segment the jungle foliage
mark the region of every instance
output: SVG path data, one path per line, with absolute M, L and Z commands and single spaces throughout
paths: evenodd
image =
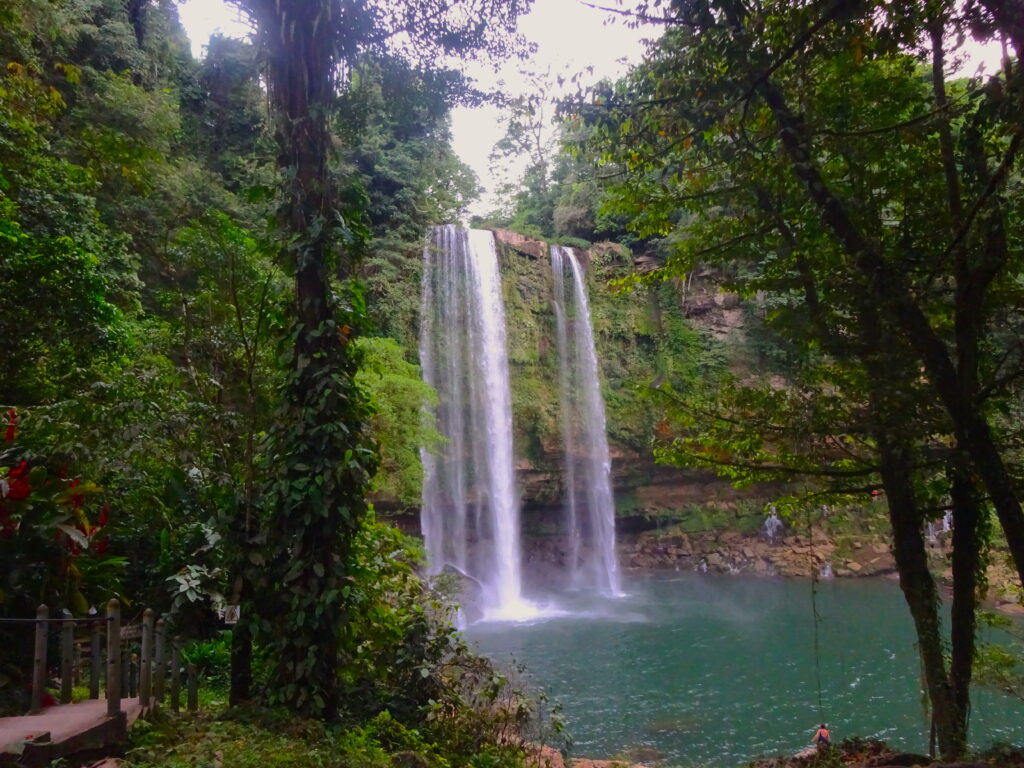
M 497 746 L 498 730 L 478 696 L 504 696 L 505 681 L 458 643 L 441 600 L 417 577 L 418 548 L 368 512 L 369 491 L 400 505 L 414 503 L 420 479 L 419 449 L 438 441 L 422 410 L 434 397 L 407 350 L 388 337 L 411 326 L 405 294 L 390 279 L 419 261 L 424 229 L 457 215 L 477 189 L 474 178 L 449 147 L 448 111 L 455 102 L 480 98 L 459 74 L 433 66 L 438 56 L 507 55 L 523 47 L 510 29 L 526 3 L 473 3 L 444 14 L 430 3 L 364 5 L 320 25 L 307 62 L 272 46 L 274 12 L 330 14 L 337 3 L 247 4 L 260 33 L 255 44 L 214 36 L 201 60 L 193 59 L 172 2 L 18 0 L 0 7 L 0 326 L 5 348 L 0 376 L 0 611 L 4 617 L 32 616 L 38 602 L 81 616 L 111 597 L 121 597 L 128 619 L 144 605 L 169 614 L 177 629 L 199 643 L 230 644 L 230 670 L 220 669 L 234 701 L 250 698 L 310 715 L 358 724 L 390 710 L 395 744 L 372 748 L 432 752 L 411 729 L 428 727 L 460 747 L 430 764 L 465 765 L 480 751 L 515 762 L 516 748 Z M 4 707 L 20 708 L 27 634 L 4 625 L 0 693 Z M 244 620 L 223 638 L 217 611 L 241 602 Z

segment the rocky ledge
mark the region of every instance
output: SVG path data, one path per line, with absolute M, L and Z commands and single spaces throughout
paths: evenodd
M 853 542 L 844 553 L 840 554 L 835 543 L 822 531 L 814 530 L 811 535 L 792 535 L 770 538 L 764 535 L 746 536 L 736 531 L 689 533 L 677 531 L 651 531 L 640 534 L 631 542 L 624 541 L 623 563 L 629 567 L 640 569 L 660 569 L 693 570 L 722 573 L 745 573 L 769 576 L 869 576 L 895 573 L 895 563 L 888 545 L 883 542 Z

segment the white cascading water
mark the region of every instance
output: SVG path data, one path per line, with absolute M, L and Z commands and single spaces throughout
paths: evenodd
M 481 585 L 484 615 L 488 618 L 517 618 L 529 615 L 532 608 L 521 598 L 519 509 L 514 477 L 511 404 L 504 312 L 496 251 L 492 232 L 446 226 L 436 228 L 425 250 L 420 341 L 420 356 L 424 379 L 438 391 L 437 429 L 448 440 L 441 455 L 423 454 L 425 473 L 421 521 L 430 568 L 436 573 L 450 563 Z
M 597 590 L 612 595 L 620 594 L 620 579 L 615 547 L 615 510 L 610 478 L 611 465 L 606 432 L 606 420 L 585 281 L 577 258 L 572 249 L 553 245 L 550 249 L 554 281 L 554 305 L 559 366 L 559 381 L 565 468 L 565 502 L 569 545 L 568 562 L 572 586 Z

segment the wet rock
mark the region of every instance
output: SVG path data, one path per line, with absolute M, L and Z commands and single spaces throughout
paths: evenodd
M 479 581 L 452 565 L 447 563 L 435 579 L 444 584 L 442 590 L 451 594 L 454 600 L 459 606 L 467 621 L 471 622 L 476 621 L 483 617 L 483 586 Z

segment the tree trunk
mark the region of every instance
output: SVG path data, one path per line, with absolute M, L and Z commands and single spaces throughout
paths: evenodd
M 963 723 L 963 732 L 966 737 L 970 711 L 970 687 L 975 651 L 978 576 L 981 568 L 981 531 L 983 512 L 963 458 L 955 455 L 948 470 L 951 481 L 951 493 L 953 505 L 953 551 L 952 560 L 953 582 L 953 599 L 951 615 L 951 649 L 950 682 L 958 715 Z M 966 753 L 966 741 L 962 746 Z
M 924 520 L 918 506 L 914 484 L 914 454 L 909 423 L 914 413 L 894 399 L 887 382 L 902 375 L 905 362 L 904 348 L 883 324 L 882 317 L 865 290 L 859 294 L 860 357 L 868 375 L 868 406 L 880 462 L 880 472 L 885 490 L 894 545 L 894 553 L 901 587 L 914 623 L 927 692 L 932 710 L 932 725 L 943 759 L 953 760 L 959 757 L 966 742 L 963 724 L 954 702 L 943 651 L 938 591 L 929 568 L 923 533 Z
M 900 584 L 914 622 L 926 685 L 933 712 L 933 720 L 940 752 L 944 760 L 954 760 L 962 756 L 966 747 L 965 721 L 954 701 L 954 694 L 947 675 L 942 643 L 938 591 L 929 569 L 922 528 L 923 520 L 915 501 L 911 478 L 912 471 L 906 446 L 898 436 L 881 432 L 877 436 L 881 450 L 881 472 L 888 503 L 894 543 L 894 553 L 899 573 Z
M 229 702 L 230 706 L 236 706 L 250 699 L 252 678 L 251 666 L 252 654 L 252 636 L 249 626 L 249 619 L 244 616 L 233 626 L 230 666 L 230 679 Z M 246 605 L 245 612 L 247 613 L 250 606 Z

